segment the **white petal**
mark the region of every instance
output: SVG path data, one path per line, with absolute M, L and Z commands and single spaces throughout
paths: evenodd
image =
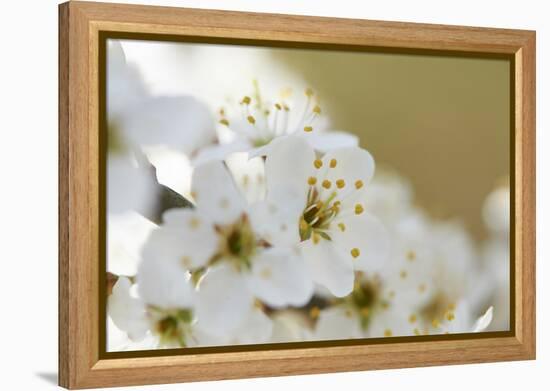
M 138 167 L 132 159 L 128 156 L 109 154 L 107 161 L 107 208 L 110 213 L 121 213 L 131 210 L 135 210 L 145 214 L 153 207 L 155 195 L 154 190 L 154 181 L 152 175 L 148 171 Z
M 144 303 L 140 299 L 130 296 L 131 283 L 127 277 L 120 277 L 113 287 L 112 293 L 108 299 L 108 312 L 115 325 L 120 329 L 128 333 L 128 337 L 134 341 L 138 341 L 144 338 L 148 328 Z
M 267 198 L 279 207 L 288 209 L 298 217 L 302 212 L 305 206 L 306 202 L 308 186 L 307 182 L 309 177 L 313 175 L 314 168 L 313 164 L 315 157 L 313 149 L 300 137 L 287 137 L 271 148 L 266 160 L 266 164 Z
M 231 335 L 241 323 L 253 304 L 253 297 L 243 276 L 227 264 L 222 264 L 210 269 L 200 282 L 197 310 L 197 314 L 198 320 L 197 327 L 216 337 L 220 337 Z
M 189 275 L 179 263 L 171 262 L 163 259 L 153 258 L 145 258 L 138 270 L 137 280 L 139 295 L 148 304 L 168 309 L 179 308 L 193 308 L 195 301 L 195 292 L 189 280 Z
M 359 318 L 355 312 L 344 307 L 338 306 L 321 311 L 316 326 L 314 333 L 312 337 L 315 340 L 327 340 L 350 339 L 360 338 L 364 337 L 363 333 L 360 326 L 360 322 Z
M 485 331 L 490 324 L 492 320 L 493 316 L 493 308 L 494 307 L 490 306 L 483 316 L 477 319 L 472 329 L 472 332 L 480 332 Z
M 192 185 L 192 192 L 198 210 L 211 218 L 214 223 L 221 224 L 233 224 L 245 211 L 245 207 L 246 203 L 243 196 L 237 188 L 232 177 L 226 167 L 220 162 L 216 161 L 212 161 L 196 168 L 193 174 Z
M 205 266 L 214 254 L 216 250 L 218 236 L 211 221 L 199 213 L 195 210 L 178 208 L 169 210 L 163 214 L 164 224 L 156 230 L 152 232 L 148 240 L 143 249 L 143 257 L 148 259 L 174 263 L 184 269 L 190 270 Z
M 252 274 L 249 280 L 250 287 L 255 296 L 267 304 L 273 307 L 280 307 L 288 305 L 299 307 L 305 305 L 309 300 L 313 293 L 313 285 L 306 266 L 303 260 L 295 251 L 288 249 L 273 248 L 262 252 L 253 259 Z
M 227 343 L 231 345 L 238 344 L 258 344 L 267 342 L 271 338 L 273 327 L 273 323 L 270 318 L 265 315 L 260 309 L 253 307 L 240 325 L 234 333 L 233 337 Z
M 131 140 L 138 145 L 158 146 L 162 145 L 181 150 L 186 154 L 190 154 L 197 149 L 212 142 L 215 138 L 215 127 L 210 113 L 207 107 L 192 97 L 185 96 L 161 97 L 153 97 L 146 99 L 127 110 L 120 121 L 120 125 Z
M 355 270 L 360 270 L 371 273 L 383 270 L 386 265 L 389 253 L 389 236 L 382 224 L 374 217 L 364 213 L 360 215 L 353 215 L 340 219 L 334 221 L 331 226 L 330 235 L 333 240 L 335 246 L 353 262 Z M 358 249 L 358 257 L 352 256 L 354 249 Z M 345 228 L 343 231 L 339 228 L 337 224 L 344 224 Z
M 314 132 L 308 133 L 301 132 L 301 134 L 313 148 L 317 151 L 324 153 L 334 149 L 352 147 L 356 147 L 360 141 L 356 135 L 342 131 L 323 131 L 319 132 L 315 131 Z
M 316 245 L 312 240 L 308 240 L 301 243 L 300 248 L 302 254 L 309 268 L 311 274 L 314 281 L 324 286 L 331 291 L 332 294 L 338 297 L 343 297 L 350 293 L 353 289 L 354 277 L 353 264 L 349 253 L 344 253 L 337 248 L 333 243 L 322 238 Z
M 319 180 L 326 179 L 336 186 L 337 181 L 341 181 L 345 184 L 343 188 L 337 190 L 340 199 L 351 193 L 356 193 L 352 196 L 356 199 L 362 198 L 370 181 L 374 175 L 375 165 L 374 159 L 367 150 L 356 147 L 349 147 L 347 148 L 341 148 L 332 150 L 326 153 L 322 159 L 323 165 L 320 171 Z M 356 184 L 359 184 L 359 180 L 361 185 L 357 191 Z
M 286 247 L 297 245 L 300 241 L 298 221 L 298 217 L 290 210 L 278 206 L 269 200 L 262 202 L 258 202 L 250 206 L 250 219 L 256 233 L 263 239 L 275 246 Z
M 245 143 L 242 139 L 238 139 L 230 143 L 224 144 L 216 144 L 210 145 L 200 149 L 196 156 L 192 159 L 192 163 L 195 167 L 213 160 L 225 160 L 231 153 L 247 151 L 252 147 L 246 141 Z
M 137 272 L 138 265 L 141 260 L 141 251 L 150 234 L 157 226 L 137 212 L 128 212 L 120 214 L 108 214 L 107 219 L 107 270 L 112 273 L 119 275 L 135 275 Z

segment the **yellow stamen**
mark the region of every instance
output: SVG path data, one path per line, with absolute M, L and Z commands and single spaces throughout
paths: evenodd
M 356 204 L 355 207 L 355 214 L 359 215 L 360 214 L 364 211 L 364 209 L 362 205 L 360 204 Z
M 318 318 L 320 314 L 320 310 L 319 307 L 315 306 L 311 308 L 309 312 L 309 316 L 313 319 L 317 319 Z
M 346 229 L 346 227 L 344 223 L 338 223 L 338 227 L 343 233 Z
M 309 132 L 313 131 L 313 127 L 309 126 L 305 126 L 304 129 L 305 132 Z
M 251 103 L 251 98 L 247 96 L 244 96 L 241 102 L 242 103 L 247 105 Z
M 321 114 L 321 109 L 319 105 L 317 105 L 313 108 L 313 112 L 316 114 Z
M 435 328 L 439 328 L 440 324 L 440 321 L 436 318 L 435 317 L 432 321 L 432 327 Z
M 312 89 L 311 88 L 307 88 L 305 91 L 305 95 L 309 97 L 313 96 L 314 93 Z
M 391 329 L 386 329 L 384 332 L 384 336 L 387 337 L 391 337 L 393 334 Z
M 345 185 L 345 181 L 342 179 L 338 179 L 336 182 L 336 186 L 340 189 L 342 189 Z
M 404 279 L 406 278 L 408 274 L 407 271 L 403 270 L 401 270 L 400 272 L 400 276 L 403 280 Z
M 357 189 L 359 189 L 363 187 L 363 182 L 361 180 L 357 180 L 355 183 L 356 190 Z
M 256 120 L 255 119 L 252 115 L 249 115 L 247 118 L 248 122 L 252 124 L 255 124 Z
M 331 159 L 330 162 L 330 168 L 335 168 L 337 164 L 337 160 L 335 159 Z
M 412 261 L 414 261 L 416 258 L 416 253 L 414 251 L 410 250 L 409 250 L 406 255 L 407 259 L 407 260 Z
M 357 248 L 353 248 L 350 252 L 353 258 L 356 258 L 360 256 L 360 250 Z
M 450 321 L 454 320 L 455 318 L 455 316 L 453 312 L 448 312 L 446 316 L 447 320 Z
M 368 317 L 370 313 L 370 309 L 367 307 L 363 307 L 362 309 L 361 307 L 360 313 L 361 311 L 361 315 L 365 316 L 363 317 Z
M 326 189 L 330 189 L 332 185 L 332 183 L 328 180 L 325 179 L 322 183 L 322 186 Z
M 315 185 L 317 181 L 318 180 L 314 177 L 309 177 L 308 180 L 308 184 L 311 186 Z
M 224 118 L 220 120 L 219 123 L 226 126 L 229 126 L 229 121 L 226 119 Z
M 417 320 L 417 316 L 415 314 L 411 314 L 409 318 L 409 322 L 411 323 L 415 323 Z
M 318 169 L 322 167 L 323 164 L 321 160 L 319 159 L 315 159 L 313 163 L 315 167 L 316 168 Z
M 314 244 L 318 244 L 320 240 L 320 235 L 319 235 L 316 233 L 314 233 L 312 237 L 313 241 Z
M 281 110 L 282 108 L 282 106 L 278 103 L 276 103 L 275 106 L 277 110 Z
M 200 225 L 200 220 L 198 218 L 194 217 L 189 220 L 189 226 L 193 229 L 197 229 Z

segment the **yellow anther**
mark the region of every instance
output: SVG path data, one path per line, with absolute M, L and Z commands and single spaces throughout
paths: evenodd
M 192 265 L 191 258 L 188 256 L 183 256 L 181 259 L 181 263 L 186 269 L 190 269 Z
M 323 164 L 322 161 L 323 160 L 317 159 L 315 161 L 314 159 L 313 165 L 314 163 L 314 167 L 318 169 L 322 167 Z
M 319 105 L 317 105 L 313 108 L 313 112 L 317 114 L 321 114 L 321 109 Z
M 363 187 L 363 182 L 361 180 L 357 180 L 355 183 L 356 190 L 357 189 L 359 189 Z
M 453 321 L 455 318 L 455 316 L 453 312 L 448 312 L 446 315 L 447 320 L 449 321 Z
M 314 93 L 312 89 L 311 88 L 307 88 L 305 91 L 306 96 L 310 97 L 313 96 Z
M 329 166 L 331 167 L 329 168 L 335 168 L 337 164 L 337 160 L 335 159 L 331 159 L 330 162 Z
M 408 274 L 406 270 L 401 270 L 400 272 L 400 276 L 403 280 L 404 279 L 406 278 Z
M 318 244 L 320 240 L 320 235 L 319 235 L 316 233 L 314 233 L 312 237 L 313 242 L 314 244 Z
M 200 220 L 197 218 L 196 217 L 192 217 L 189 221 L 189 224 L 190 228 L 195 229 L 197 229 L 200 225 Z
M 313 131 L 313 127 L 309 126 L 305 126 L 304 129 L 305 132 L 311 132 Z
M 359 215 L 360 214 L 364 211 L 364 209 L 362 205 L 360 204 L 356 204 L 355 207 L 355 214 Z
M 281 110 L 282 108 L 282 107 L 279 103 L 275 103 L 275 106 L 277 110 Z
M 261 278 L 266 280 L 271 278 L 272 274 L 272 273 L 271 269 L 267 268 L 265 268 L 261 270 L 260 275 Z
M 370 315 L 370 309 L 368 307 L 365 307 L 361 308 L 360 312 L 362 316 L 367 317 Z
M 251 103 L 251 98 L 247 96 L 244 96 L 241 102 L 242 102 L 242 103 L 247 105 Z
M 440 324 L 440 321 L 436 318 L 434 318 L 431 323 L 433 328 L 439 328 Z
M 345 185 L 345 181 L 342 179 L 338 179 L 336 182 L 336 186 L 340 189 L 342 189 Z
M 248 122 L 252 124 L 255 124 L 256 120 L 255 119 L 252 115 L 249 115 L 247 118 Z
M 408 319 L 410 323 L 415 323 L 417 320 L 417 316 L 415 314 L 411 314 L 409 317 L 409 319 Z
M 360 250 L 357 248 L 352 248 L 350 252 L 353 258 L 356 258 L 360 256 Z
M 219 115 L 223 117 L 224 115 L 225 117 L 225 110 L 223 107 L 219 109 Z
M 320 314 L 320 310 L 319 307 L 315 306 L 311 308 L 309 312 L 309 316 L 313 319 L 317 319 L 318 318 Z
M 262 310 L 264 309 L 264 305 L 263 304 L 260 300 L 256 298 L 257 299 L 254 299 L 253 305 L 254 307 Z
M 416 258 L 416 253 L 414 251 L 410 250 L 409 250 L 406 255 L 407 260 L 412 261 L 414 261 Z
M 387 337 L 391 337 L 393 334 L 391 329 L 386 329 L 384 332 L 384 336 Z
M 450 311 L 454 311 L 456 309 L 456 305 L 454 303 L 450 303 L 452 304 L 449 304 L 448 308 Z
M 309 177 L 308 180 L 308 184 L 311 186 L 315 185 L 317 181 L 318 180 L 314 177 Z
M 342 202 L 338 200 L 334 202 L 333 205 L 334 206 L 338 208 L 339 206 L 340 208 L 341 203 Z
M 332 185 L 332 183 L 328 180 L 324 179 L 326 180 L 323 180 L 322 185 L 325 189 L 330 189 Z
M 270 110 L 266 109 L 265 111 L 264 109 L 264 114 L 266 117 L 270 115 Z
M 337 225 L 339 229 L 343 232 L 345 232 L 346 228 L 346 227 L 344 223 L 338 223 L 338 225 Z
M 224 118 L 220 120 L 219 123 L 226 126 L 229 126 L 229 121 L 226 119 Z
M 284 111 L 289 111 L 290 109 L 290 107 L 288 105 L 284 104 L 283 103 L 283 107 Z

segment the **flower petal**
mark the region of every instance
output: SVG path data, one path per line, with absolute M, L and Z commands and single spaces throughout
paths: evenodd
M 298 224 L 299 220 L 293 211 L 280 207 L 269 201 L 253 203 L 249 209 L 251 221 L 255 232 L 263 239 L 275 246 L 286 247 L 292 246 L 298 244 L 300 240 Z
M 286 208 L 299 217 L 305 207 L 308 187 L 308 178 L 313 175 L 314 168 L 313 163 L 315 159 L 315 155 L 313 150 L 302 138 L 289 136 L 285 138 L 270 149 L 266 162 L 267 197 L 269 201 L 281 208 Z
M 342 131 L 313 131 L 315 132 L 307 133 L 301 132 L 300 134 L 305 138 L 311 147 L 320 152 L 325 153 L 331 150 L 341 148 L 354 147 L 358 147 L 359 140 L 356 135 Z
M 192 270 L 206 265 L 216 251 L 216 245 L 218 236 L 214 229 L 213 223 L 193 209 L 169 209 L 163 216 L 164 224 L 156 230 L 152 232 L 148 240 L 143 249 L 143 258 L 148 259 L 166 262 L 171 262 L 186 270 Z
M 472 329 L 472 332 L 481 332 L 486 330 L 489 326 L 492 320 L 493 316 L 493 308 L 494 307 L 490 306 L 483 316 L 477 319 Z
M 311 239 L 300 243 L 300 250 L 310 270 L 313 280 L 329 289 L 334 296 L 341 297 L 345 296 L 351 292 L 353 288 L 354 276 L 353 265 L 350 255 L 341 251 L 330 241 L 322 239 L 316 245 Z
M 332 225 L 330 232 L 331 237 L 335 246 L 353 263 L 355 269 L 371 273 L 380 271 L 384 269 L 389 253 L 389 237 L 383 225 L 374 217 L 364 213 L 358 216 L 354 215 L 335 220 Z M 343 224 L 344 230 L 339 228 L 338 224 Z
M 191 284 L 189 274 L 180 264 L 163 259 L 147 257 L 143 260 L 138 270 L 137 279 L 139 295 L 147 304 L 169 309 L 176 308 L 193 308 L 196 294 Z
M 237 188 L 232 177 L 226 167 L 220 161 L 213 161 L 199 166 L 194 170 L 192 181 L 192 194 L 195 200 L 198 211 L 210 217 L 214 223 L 221 224 L 231 224 L 237 220 L 245 211 L 245 207 L 246 203 L 243 196 Z
M 195 167 L 213 160 L 224 160 L 231 154 L 237 152 L 242 152 L 247 151 L 251 148 L 250 144 L 246 142 L 242 139 L 237 139 L 231 143 L 223 144 L 214 144 L 201 148 L 198 152 L 196 156 L 192 159 L 192 163 Z
M 341 148 L 332 150 L 326 153 L 322 159 L 323 163 L 321 176 L 325 179 L 336 185 L 338 183 L 342 183 L 344 187 L 338 188 L 338 193 L 340 199 L 347 194 L 354 192 L 359 194 L 363 194 L 366 187 L 374 175 L 375 165 L 374 159 L 367 150 L 356 147 L 349 147 L 347 148 Z
M 355 312 L 345 307 L 337 306 L 321 311 L 312 339 L 315 340 L 327 340 L 350 339 L 360 338 L 364 337 L 363 333 L 360 326 L 360 322 L 359 318 Z
M 132 341 L 138 341 L 143 339 L 149 327 L 146 318 L 145 305 L 141 300 L 130 295 L 131 282 L 125 277 L 119 277 L 113 288 L 112 293 L 108 299 L 108 312 L 115 325 L 121 330 L 125 331 Z
M 253 260 L 252 275 L 249 280 L 250 288 L 256 297 L 272 307 L 280 307 L 288 305 L 299 307 L 305 305 L 309 300 L 313 293 L 313 283 L 310 278 L 307 268 L 301 257 L 295 251 L 288 249 L 273 248 L 262 252 Z
M 216 138 L 213 120 L 207 107 L 193 97 L 187 96 L 161 96 L 147 98 L 125 110 L 120 120 L 120 125 L 124 130 L 126 134 L 135 144 L 140 145 L 154 146 L 163 145 L 178 149 L 189 155 L 200 147 L 210 144 Z
M 229 335 L 235 331 L 249 311 L 253 304 L 253 297 L 243 276 L 227 264 L 222 263 L 218 266 L 211 268 L 199 283 L 199 292 L 197 310 L 197 316 L 198 320 L 197 327 L 216 337 L 223 337 Z

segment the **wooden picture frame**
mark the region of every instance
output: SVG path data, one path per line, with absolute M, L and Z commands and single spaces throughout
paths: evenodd
M 59 5 L 59 385 L 70 389 L 302 374 L 531 359 L 535 359 L 535 33 L 531 31 L 282 15 L 96 3 L 73 1 Z M 99 292 L 105 281 L 100 271 L 101 250 L 105 239 L 100 233 L 104 225 L 100 212 L 102 206 L 101 191 L 105 189 L 100 175 L 104 167 L 101 151 L 100 124 L 102 113 L 99 91 L 102 75 L 100 71 L 102 36 L 103 32 L 132 33 L 178 38 L 241 40 L 276 45 L 283 42 L 360 50 L 467 55 L 486 53 L 511 59 L 513 66 L 512 144 L 513 148 L 512 219 L 515 223 L 511 232 L 512 331 L 494 335 L 485 333 L 469 338 L 459 335 L 451 338 L 405 337 L 390 338 L 383 342 L 327 344 L 314 347 L 301 345 L 267 349 L 206 350 L 197 354 L 180 355 L 160 353 L 146 357 L 116 355 L 107 357 L 99 346 L 103 338 L 100 325 L 105 304 Z

